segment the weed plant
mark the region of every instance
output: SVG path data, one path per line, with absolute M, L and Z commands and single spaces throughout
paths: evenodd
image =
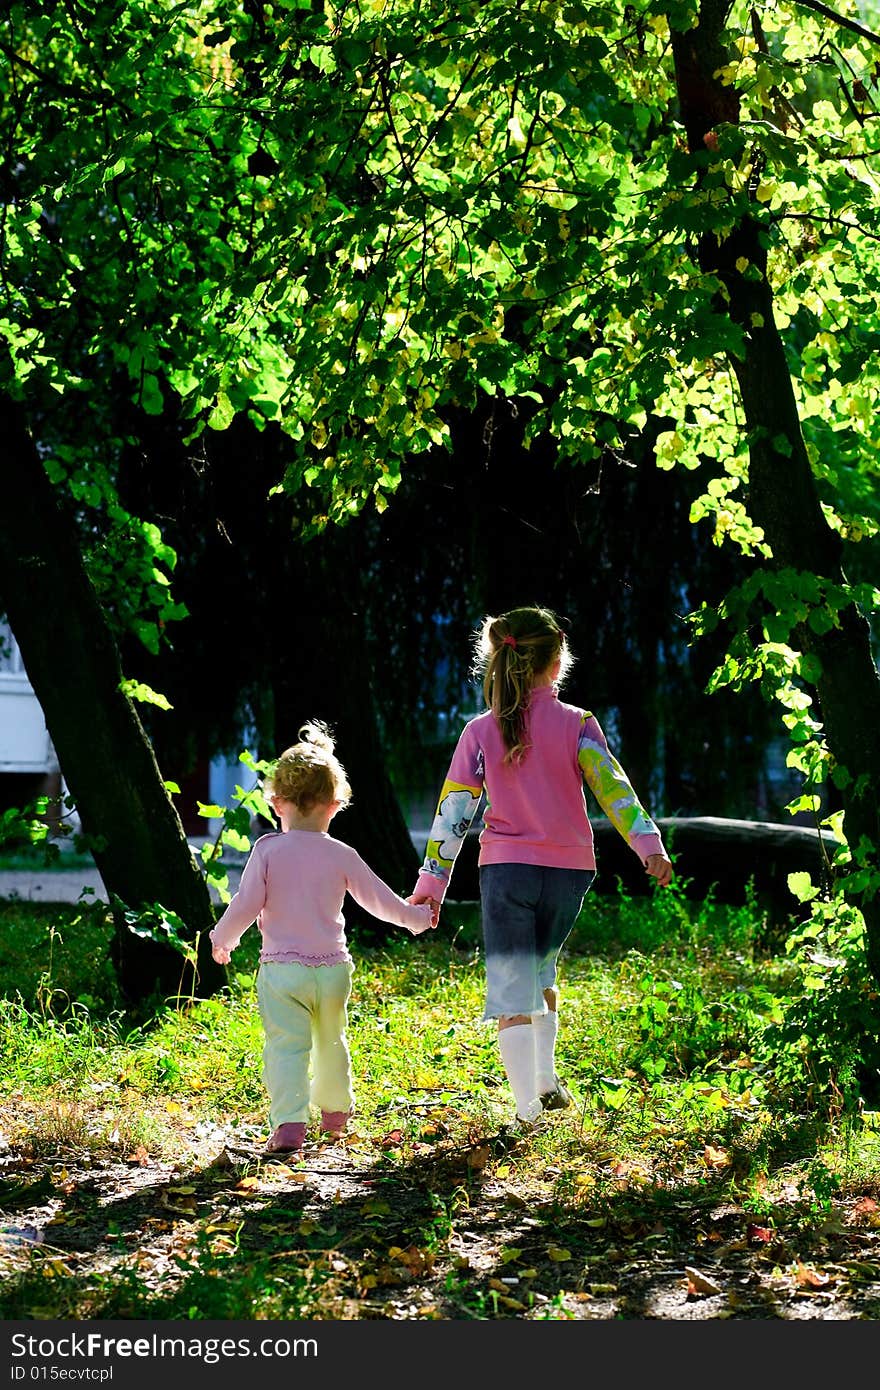
M 655 1206 L 683 1192 L 722 1191 L 761 1216 L 769 1182 L 781 1174 L 821 1213 L 840 1186 L 876 1172 L 880 1142 L 873 1118 L 841 1073 L 851 1063 L 850 1048 L 835 1060 L 831 1034 L 823 1043 L 827 1084 L 819 1086 L 798 1038 L 780 1054 L 780 1023 L 793 1015 L 793 994 L 801 977 L 789 953 L 760 947 L 767 934 L 753 901 L 738 907 L 689 901 L 681 884 L 642 899 L 590 896 L 560 960 L 558 1068 L 574 1094 L 575 1105 L 523 1148 L 513 1149 L 499 1169 L 512 1184 L 530 1182 L 537 1167 L 555 1176 L 551 1223 L 589 1202 L 598 1223 L 626 1188 L 651 1192 Z M 254 997 L 260 939 L 251 929 L 235 954 L 227 990 L 212 999 L 160 1004 L 149 1018 L 134 1020 L 121 1008 L 107 957 L 111 928 L 102 910 L 13 904 L 0 909 L 0 1100 L 7 1142 L 28 1148 L 35 1157 L 78 1149 L 174 1155 L 181 1127 L 268 1132 L 261 1066 L 262 1035 Z M 421 1145 L 443 1142 L 462 1152 L 498 1132 L 512 1112 L 492 1024 L 481 1022 L 484 981 L 477 906 L 449 902 L 436 932 L 415 940 L 392 930 L 380 945 L 353 945 L 356 963 L 349 1029 L 357 1102 L 352 1134 L 372 1142 L 394 1133 L 385 1171 L 409 1162 Z M 213 1242 L 211 1257 L 191 1247 L 185 1293 L 154 1292 L 149 1303 L 117 1272 L 105 1288 L 89 1287 L 101 1316 L 305 1317 L 320 1307 L 323 1265 L 281 1274 L 270 1249 L 252 1253 L 235 1280 L 226 1277 L 237 1252 Z M 455 1192 L 426 1195 L 418 1248 L 444 1244 L 457 1219 Z M 52 1316 L 90 1316 L 65 1309 L 60 1285 Z

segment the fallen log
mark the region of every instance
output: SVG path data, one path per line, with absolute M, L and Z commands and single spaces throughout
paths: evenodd
M 776 922 L 802 910 L 787 884 L 789 872 L 808 871 L 817 885 L 828 882 L 827 864 L 840 844 L 832 834 L 803 826 L 716 817 L 668 817 L 656 821 L 688 899 L 704 900 L 711 894 L 716 901 L 740 905 L 748 900 L 750 880 L 757 904 Z M 642 896 L 650 892 L 650 881 L 638 859 L 608 820 L 592 821 L 598 873 L 591 891 Z M 449 892 L 449 900 L 472 901 L 479 899 L 478 858 L 478 830 L 469 831 L 455 865 Z

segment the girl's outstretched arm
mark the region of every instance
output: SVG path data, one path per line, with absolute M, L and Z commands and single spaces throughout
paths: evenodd
M 448 778 L 444 783 L 428 838 L 424 859 L 414 892 L 408 901 L 436 903 L 438 913 L 449 883 L 454 864 L 478 809 L 482 794 L 482 784 L 472 785 Z
M 593 715 L 585 714 L 581 727 L 578 749 L 578 761 L 584 778 L 602 809 L 616 829 L 642 861 L 649 873 L 659 881 L 668 882 L 671 875 L 671 866 L 658 828 L 640 803 L 625 771 L 609 748 L 602 729 Z M 661 859 L 668 867 L 668 872 L 661 867 L 653 869 L 648 865 Z
M 376 917 L 391 924 L 403 927 L 416 936 L 436 926 L 434 910 L 427 910 L 424 904 L 416 904 L 410 899 L 404 899 L 392 890 L 365 862 L 353 847 L 346 846 L 346 874 L 347 890 L 362 907 Z

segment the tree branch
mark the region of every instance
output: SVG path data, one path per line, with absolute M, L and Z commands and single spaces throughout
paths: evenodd
M 59 80 L 50 74 L 40 69 L 2 42 L 0 42 L 0 51 L 9 61 L 14 72 L 15 67 L 19 67 L 29 72 L 41 81 L 64 95 L 86 100 L 98 106 L 105 105 L 101 98 L 88 90 Z
M 772 220 L 778 223 L 785 221 L 793 221 L 812 222 L 818 225 L 836 225 L 849 230 L 856 231 L 869 240 L 880 241 L 880 233 L 872 232 L 857 223 L 851 222 L 844 218 L 828 214 L 820 214 L 784 212 Z
M 473 61 L 462 80 L 454 96 L 449 99 L 445 107 L 430 128 L 422 145 L 414 157 L 413 164 L 418 163 L 435 138 L 444 121 L 457 104 L 465 88 L 468 84 L 479 66 L 483 55 L 479 55 Z
M 853 32 L 875 44 L 880 45 L 880 36 L 873 32 L 857 21 L 840 14 L 824 4 L 819 0 L 795 0 L 796 4 L 823 16 L 840 26 Z

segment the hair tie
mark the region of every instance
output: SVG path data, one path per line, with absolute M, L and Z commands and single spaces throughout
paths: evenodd
M 515 650 L 517 647 L 517 640 L 511 635 L 506 635 L 502 640 L 502 645 L 511 647 Z

